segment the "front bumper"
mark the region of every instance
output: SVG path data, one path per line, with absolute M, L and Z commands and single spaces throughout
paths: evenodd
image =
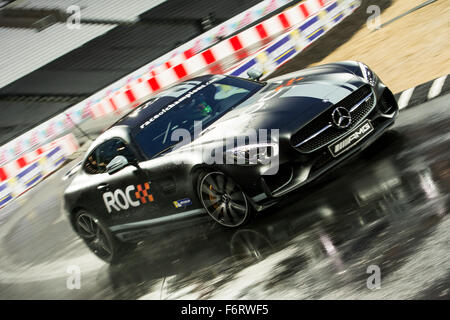
M 347 160 L 354 155 L 366 148 L 384 133 L 389 127 L 393 125 L 398 114 L 398 106 L 390 90 L 379 81 L 374 89 L 376 99 L 375 106 L 363 120 L 369 119 L 373 127 L 373 131 L 348 150 L 335 157 L 331 153 L 328 147 L 330 143 L 312 152 L 306 154 L 295 150 L 294 156 L 280 164 L 278 174 L 273 176 L 261 175 L 257 184 L 257 188 L 253 188 L 250 199 L 256 210 L 260 211 L 278 202 L 280 198 L 288 193 L 293 191 L 308 183 Z M 353 128 L 349 132 L 339 138 L 340 139 L 353 133 Z M 388 101 L 390 107 L 386 107 Z M 260 192 L 254 192 L 259 189 Z

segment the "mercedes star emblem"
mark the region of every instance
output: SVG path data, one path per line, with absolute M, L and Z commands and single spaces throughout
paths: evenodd
M 332 120 L 335 126 L 342 129 L 349 127 L 351 123 L 351 115 L 349 111 L 343 107 L 338 107 L 333 110 L 332 115 Z

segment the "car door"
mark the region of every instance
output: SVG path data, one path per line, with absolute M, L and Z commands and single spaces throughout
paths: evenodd
M 96 166 L 95 182 L 91 189 L 91 194 L 87 197 L 95 197 L 100 204 L 100 209 L 110 225 L 116 225 L 135 222 L 148 219 L 155 210 L 155 194 L 149 178 L 147 172 L 139 168 L 137 158 L 128 144 L 119 138 L 113 138 L 101 144 L 95 151 L 94 154 Z M 124 156 L 130 164 L 113 174 L 107 173 L 107 166 L 115 157 L 120 155 Z

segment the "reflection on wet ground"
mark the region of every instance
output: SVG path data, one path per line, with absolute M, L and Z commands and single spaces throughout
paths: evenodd
M 292 194 L 276 206 L 262 213 L 248 225 L 237 230 L 228 230 L 212 223 L 180 233 L 167 234 L 162 237 L 145 239 L 127 258 L 124 263 L 114 266 L 105 265 L 87 251 L 72 233 L 68 224 L 60 214 L 60 176 L 45 182 L 19 205 L 0 227 L 2 252 L 7 254 L 0 259 L 0 297 L 5 298 L 81 298 L 170 299 L 181 298 L 204 299 L 212 298 L 227 299 L 240 298 L 253 299 L 413 298 L 450 298 L 450 242 L 448 214 L 450 182 L 450 143 L 448 129 L 449 117 L 446 107 L 449 98 L 444 97 L 413 109 L 403 111 L 395 128 L 354 159 L 307 187 Z M 82 285 L 80 290 L 66 290 L 67 265 L 80 265 Z M 367 289 L 368 266 L 379 266 L 381 273 L 380 289 Z

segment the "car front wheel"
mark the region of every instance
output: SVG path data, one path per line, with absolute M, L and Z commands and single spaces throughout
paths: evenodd
M 199 176 L 198 187 L 198 192 L 201 203 L 209 215 L 217 222 L 223 226 L 234 228 L 245 224 L 252 216 L 252 208 L 243 190 L 232 178 L 221 172 L 205 172 Z

